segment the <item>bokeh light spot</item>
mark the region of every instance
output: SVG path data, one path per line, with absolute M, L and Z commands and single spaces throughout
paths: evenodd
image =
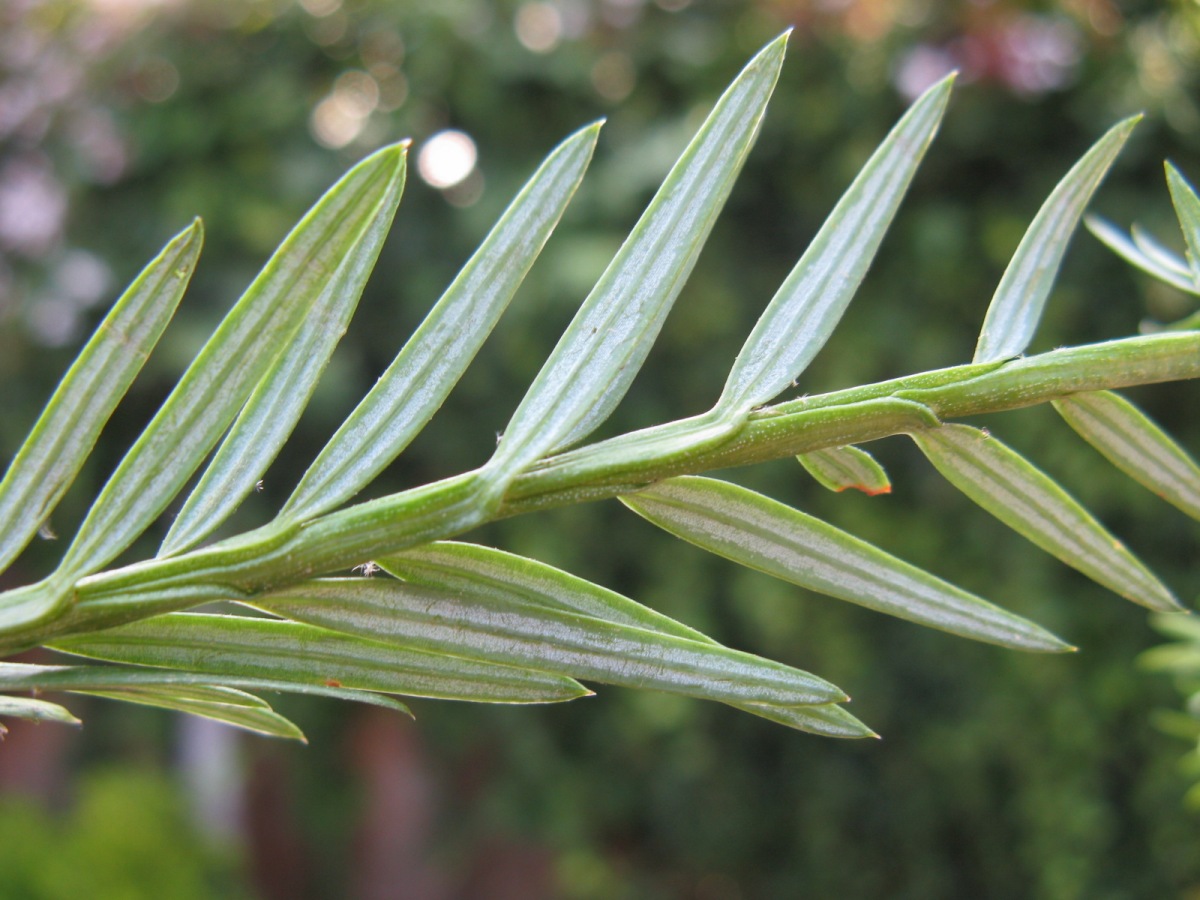
M 384 112 L 391 112 L 400 108 L 408 98 L 409 91 L 408 82 L 404 74 L 395 66 L 385 63 L 377 63 L 371 66 L 371 74 L 378 86 L 379 96 L 377 108 Z
M 160 103 L 170 98 L 178 88 L 180 80 L 179 72 L 173 63 L 161 57 L 154 57 L 146 62 L 136 74 L 133 81 L 134 88 L 142 98 L 152 103 Z
M 417 162 L 418 172 L 425 182 L 438 189 L 451 188 L 468 178 L 474 170 L 477 159 L 476 145 L 470 136 L 463 132 L 455 130 L 447 130 L 437 133 L 424 143 L 419 153 Z
M 636 75 L 633 63 L 628 54 L 621 51 L 611 51 L 601 56 L 593 66 L 590 74 L 593 86 L 599 95 L 608 101 L 617 102 L 627 97 L 635 87 Z
M 518 39 L 522 45 L 532 52 L 547 53 L 555 49 L 561 40 L 563 32 L 563 23 L 561 14 L 553 4 L 544 2 L 526 2 L 520 6 L 515 17 L 514 28 Z
M 351 70 L 340 75 L 335 82 L 332 95 L 336 102 L 344 108 L 348 115 L 364 118 L 370 115 L 378 105 L 380 93 L 378 84 L 372 76 L 360 70 Z
M 315 17 L 324 17 L 332 14 L 340 9 L 342 5 L 342 0 L 299 0 L 299 4 L 306 12 Z
M 316 140 L 324 146 L 335 149 L 346 146 L 362 134 L 370 115 L 377 108 L 380 98 L 379 85 L 371 75 L 360 70 L 352 70 L 342 73 L 335 82 L 332 92 L 315 106 L 310 119 L 310 130 Z

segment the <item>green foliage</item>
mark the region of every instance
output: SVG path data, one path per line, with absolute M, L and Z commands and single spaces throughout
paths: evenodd
M 189 824 L 183 803 L 164 776 L 143 772 L 98 770 L 81 777 L 77 802 L 69 816 L 55 816 L 34 803 L 15 795 L 0 801 L 0 867 L 4 872 L 0 895 L 5 900 L 64 900 L 83 896 L 104 900 L 134 900 L 166 897 L 194 900 L 249 897 L 239 881 L 235 859 L 219 848 L 215 848 Z
M 836 493 L 852 488 L 872 496 L 891 492 L 891 483 L 883 467 L 866 451 L 854 446 L 848 446 L 816 451 L 798 455 L 797 459 L 812 476 L 824 487 Z
M 679 477 L 621 499 L 632 509 L 658 526 L 715 554 L 814 591 L 955 634 L 1019 649 L 1054 652 L 1072 649 L 1033 623 L 1010 614 L 817 519 L 734 484 L 703 478 Z
M 1014 357 L 1024 352 L 1034 336 L 1069 242 L 1086 207 L 1138 120 L 1130 119 L 1115 126 L 1077 163 L 1050 195 L 1027 230 L 993 297 L 981 330 L 973 361 L 986 362 Z
M 1044 629 L 838 529 L 733 484 L 677 476 L 789 456 L 836 452 L 865 465 L 857 444 L 908 432 L 950 481 L 1025 537 L 1115 591 L 1157 610 L 1177 608 L 1169 591 L 1078 504 L 1013 450 L 949 419 L 1057 401 L 1074 394 L 1200 376 L 1200 337 L 1184 330 L 1025 357 L 1075 225 L 1134 124 L 1117 124 L 1064 176 L 1030 226 L 994 294 L 973 363 L 768 406 L 799 379 L 846 312 L 941 121 L 953 80 L 936 83 L 917 100 L 864 166 L 754 327 L 710 412 L 577 447 L 613 413 L 649 353 L 754 143 L 783 61 L 786 34 L 765 46 L 724 93 L 588 296 L 518 406 L 490 459 L 473 471 L 344 507 L 414 439 L 455 385 L 544 246 L 590 162 L 598 125 L 565 140 L 537 170 L 386 374 L 320 454 L 275 520 L 203 546 L 263 478 L 306 405 L 376 261 L 405 183 L 406 146 L 389 146 L 359 163 L 317 202 L 254 280 L 102 489 L 56 571 L 42 581 L 0 594 L 0 651 L 44 645 L 118 666 L 2 666 L 3 690 L 62 687 L 202 714 L 270 734 L 299 738 L 301 732 L 246 690 L 288 690 L 378 701 L 381 694 L 508 703 L 556 702 L 589 694 L 575 677 L 716 700 L 788 726 L 846 738 L 873 733 L 841 708 L 843 690 L 802 670 L 730 649 L 625 597 L 527 560 L 478 548 L 457 555 L 444 541 L 495 519 L 615 495 L 654 523 L 721 556 L 798 585 L 959 635 L 1030 650 L 1061 651 L 1068 646 Z M 128 365 L 96 391 L 88 366 L 121 344 L 138 360 L 149 353 L 162 326 L 120 331 L 105 325 L 66 380 L 0 486 L 0 497 L 35 497 L 14 506 L 14 554 L 27 544 L 83 461 L 136 368 Z M 146 301 L 169 317 L 195 261 L 200 235 L 196 225 L 176 238 L 136 282 L 111 316 Z M 215 446 L 215 452 L 154 557 L 105 570 L 168 509 Z M 94 405 L 80 436 L 64 438 L 62 410 Z M 1196 199 L 1177 178 L 1171 185 L 1182 219 Z M 47 442 L 63 447 L 51 484 L 45 486 Z M 1166 436 L 1130 419 L 1126 425 L 1160 450 Z M 181 612 L 215 600 L 240 604 L 240 612 Z M 410 560 L 440 553 L 438 578 Z M 1146 450 L 1126 441 L 1123 457 L 1136 467 Z M 866 482 L 878 494 L 888 482 L 877 465 Z M 46 715 L 46 708 L 14 704 L 15 714 Z M 322 577 L 351 568 L 360 578 Z
M 203 234 L 199 221 L 168 243 L 160 255 L 149 264 L 117 302 L 63 380 L 0 484 L 0 516 L 5 525 L 0 552 L 0 567 L 7 567 L 29 542 L 79 472 L 105 424 L 161 334 L 185 290 L 198 258 Z
M 1067 422 L 1105 457 L 1127 475 L 1192 518 L 1200 520 L 1200 469 L 1188 454 L 1138 408 L 1117 395 L 1101 392 L 1056 400 L 1055 407 Z M 1193 618 L 1158 615 L 1152 621 L 1157 629 L 1174 641 L 1145 651 L 1138 660 L 1148 671 L 1170 674 L 1187 700 L 1184 712 L 1157 710 L 1156 722 L 1163 731 L 1195 744 L 1185 759 L 1183 770 L 1194 779 L 1200 774 L 1200 629 Z M 1088 223 L 1099 238 L 1123 257 L 1160 280 L 1197 295 L 1196 262 L 1200 236 L 1200 198 L 1174 166 L 1166 164 L 1167 183 L 1186 246 L 1186 261 L 1171 253 L 1135 225 L 1128 237 L 1102 219 Z M 1200 314 L 1194 313 L 1169 328 L 1191 328 L 1200 323 Z M 1188 805 L 1200 810 L 1200 784 L 1187 793 Z
M 963 425 L 949 424 L 912 435 L 924 453 L 944 476 L 971 499 L 1038 546 L 1127 599 L 1158 611 L 1180 611 L 1180 606 L 1170 592 L 1091 515 L 1052 480 L 1017 453 L 984 431 Z

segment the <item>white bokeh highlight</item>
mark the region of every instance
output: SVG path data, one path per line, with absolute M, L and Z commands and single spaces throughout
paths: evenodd
M 476 144 L 470 136 L 459 130 L 445 130 L 430 137 L 420 149 L 417 160 L 417 167 L 420 177 L 431 186 L 440 189 L 452 188 L 466 180 L 475 169 L 477 158 Z

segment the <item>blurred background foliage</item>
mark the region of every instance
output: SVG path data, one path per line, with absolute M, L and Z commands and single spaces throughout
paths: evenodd
M 203 215 L 208 243 L 187 302 L 52 525 L 70 535 L 94 490 L 207 334 L 299 214 L 349 164 L 380 144 L 411 136 L 413 166 L 396 224 L 353 326 L 293 440 L 235 526 L 263 520 L 386 364 L 540 158 L 570 130 L 607 116 L 593 171 L 508 315 L 441 415 L 373 490 L 393 491 L 480 464 L 553 342 L 710 103 L 757 47 L 793 26 L 789 59 L 756 149 L 644 373 L 605 433 L 696 413 L 710 404 L 745 333 L 868 153 L 918 90 L 953 67 L 963 73 L 945 125 L 856 303 L 799 388 L 815 392 L 967 361 L 992 288 L 1030 218 L 1068 165 L 1113 121 L 1140 109 L 1147 115 L 1099 196 L 1096 210 L 1123 225 L 1136 218 L 1179 247 L 1161 172 L 1164 156 L 1200 177 L 1200 109 L 1195 105 L 1200 12 L 1193 1 L 1046 0 L 725 0 L 6 0 L 0 15 L 0 454 L 10 455 L 101 309 L 174 230 Z M 1048 626 L 1084 650 L 1073 657 L 1039 658 L 972 644 L 805 594 L 677 543 L 611 503 L 494 524 L 473 537 L 565 567 L 711 632 L 724 642 L 813 670 L 846 687 L 883 741 L 847 744 L 800 735 L 718 706 L 614 689 L 565 707 L 508 709 L 415 703 L 416 724 L 373 709 L 280 700 L 310 736 L 307 748 L 245 737 L 203 722 L 69 698 L 85 729 L 15 725 L 0 750 L 0 897 L 77 897 L 81 870 L 89 897 L 438 898 L 1200 898 L 1199 821 L 1182 803 L 1181 744 L 1151 727 L 1151 709 L 1176 704 L 1168 682 L 1137 670 L 1136 654 L 1157 641 L 1142 613 L 1037 552 L 954 494 L 900 438 L 871 447 L 890 470 L 896 491 L 885 498 L 826 494 L 791 460 L 736 473 L 738 480 L 817 514 Z M 1192 603 L 1199 528 L 1109 468 L 1044 408 L 982 421 L 1061 479 Z M 1035 349 L 1130 335 L 1144 318 L 1168 320 L 1189 310 L 1182 295 L 1141 278 L 1085 235 L 1073 247 Z M 1135 399 L 1194 450 L 1200 449 L 1194 385 L 1135 391 Z M 4 577 L 25 581 L 46 570 L 57 548 L 47 541 Z

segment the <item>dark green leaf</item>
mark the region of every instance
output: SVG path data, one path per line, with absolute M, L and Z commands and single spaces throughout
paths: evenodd
M 258 696 L 243 690 L 225 686 L 206 684 L 188 684 L 154 685 L 147 684 L 125 686 L 102 689 L 82 689 L 72 692 L 83 694 L 157 697 L 168 698 L 173 701 L 185 701 L 194 703 L 227 705 L 261 709 L 271 709 L 270 704 Z
M 488 469 L 505 482 L 551 450 L 560 449 L 583 438 L 608 417 L 623 396 L 657 336 L 666 315 L 682 287 L 754 141 L 784 55 L 787 34 L 768 44 L 747 66 L 726 91 L 572 321 L 512 417 Z
M 337 263 L 332 275 L 313 286 L 320 290 L 307 315 L 255 389 L 198 484 L 171 525 L 158 555 L 170 555 L 195 545 L 214 531 L 252 491 L 291 433 L 314 391 L 319 377 L 347 327 L 391 224 L 405 184 L 406 157 L 402 155 L 394 178 L 365 229 Z
M 220 678 L 221 686 L 213 685 L 213 676 L 201 673 L 148 667 L 98 665 L 48 666 L 0 662 L 0 690 L 38 690 L 91 691 L 163 686 L 178 692 L 186 691 L 198 699 L 216 699 L 212 693 L 237 689 L 294 693 L 360 702 L 383 707 L 412 717 L 410 710 L 403 703 L 383 693 L 331 686 L 326 684 L 306 684 L 297 682 L 232 676 Z
M 1135 222 L 1130 228 L 1130 236 L 1135 246 L 1148 258 L 1152 260 L 1160 267 L 1171 271 L 1182 278 L 1191 279 L 1193 274 L 1186 261 L 1160 243 L 1157 239 L 1142 228 Z
M 1089 513 L 1050 478 L 987 432 L 964 425 L 951 424 L 912 433 L 913 439 L 942 475 L 980 506 L 1038 546 L 1104 586 L 1134 602 L 1159 611 L 1178 610 L 1179 605 L 1168 589 Z
M 483 600 L 499 606 L 532 604 L 689 640 L 717 645 L 710 637 L 619 594 L 545 564 L 491 548 L 456 542 L 435 542 L 380 560 L 386 569 L 412 583 L 435 588 L 460 596 Z M 874 733 L 854 717 L 831 704 L 793 707 L 727 701 L 729 706 L 802 730 L 833 737 L 869 737 Z
M 77 475 L 108 419 L 152 350 L 183 295 L 197 261 L 203 241 L 203 230 L 199 219 L 165 245 L 159 255 L 147 265 L 114 306 L 66 374 L 0 484 L 0 571 L 4 570 L 33 537 Z
M 58 704 L 36 699 L 0 695 L 0 717 L 12 717 L 35 721 L 51 721 L 73 725 L 81 725 L 81 721 L 66 709 Z M 5 731 L 0 729 L 0 736 Z
M 773 399 L 799 376 L 827 341 L 861 283 L 915 173 L 940 124 L 955 78 L 951 75 L 927 90 L 913 105 L 863 167 L 756 324 L 734 364 L 717 407 L 744 413 Z
M 255 598 L 254 605 L 274 613 L 328 629 L 394 643 L 405 648 L 540 670 L 565 676 L 637 688 L 663 690 L 711 700 L 792 705 L 843 701 L 847 697 L 832 684 L 802 671 L 708 642 L 692 641 L 530 604 L 494 600 L 478 594 L 469 596 L 384 578 L 318 579 Z
M 809 705 L 793 707 L 771 706 L 746 702 L 736 707 L 776 723 L 799 730 L 828 737 L 843 738 L 878 738 L 877 734 L 838 704 Z
M 1159 257 L 1146 254 L 1143 242 L 1134 242 L 1111 223 L 1097 216 L 1088 215 L 1084 220 L 1087 227 L 1095 237 L 1128 262 L 1155 277 L 1191 294 L 1200 294 L 1200 286 L 1195 282 L 1186 266 L 1179 265 L 1177 260 L 1167 265 Z
M 706 478 L 683 477 L 670 479 L 620 499 L 634 511 L 673 534 L 718 555 L 808 589 L 958 635 L 1020 649 L 1054 651 L 1071 649 L 1044 629 L 949 584 L 819 520 L 739 486 Z
M 1109 130 L 1073 167 L 1046 200 L 1023 237 L 998 286 L 985 317 L 972 362 L 981 363 L 1017 357 L 1025 351 L 1034 335 L 1069 242 L 1088 203 L 1140 117 L 1125 119 Z
M 1190 614 L 1167 613 L 1153 615 L 1150 619 L 1151 625 L 1161 633 L 1180 640 L 1193 641 L 1200 645 L 1200 617 Z
M 868 452 L 854 446 L 847 446 L 802 453 L 796 458 L 821 485 L 834 492 L 855 489 L 872 496 L 891 492 L 891 484 L 885 471 Z
M 1192 187 L 1175 166 L 1168 161 L 1165 165 L 1167 181 L 1172 200 L 1187 247 L 1187 257 L 1193 281 L 1200 280 L 1200 200 Z
M 1138 664 L 1147 671 L 1166 672 L 1190 676 L 1200 675 L 1200 643 L 1188 642 L 1184 643 L 1168 643 L 1151 648 L 1138 656 Z
M 1053 402 L 1055 408 L 1070 426 L 1119 469 L 1144 486 L 1193 518 L 1200 519 L 1200 468 L 1183 449 L 1132 403 L 1112 392 L 1093 392 L 1072 395 Z
M 395 459 L 436 412 L 494 327 L 557 224 L 589 164 L 599 130 L 599 122 L 576 133 L 561 144 L 538 169 L 382 377 L 321 452 L 282 511 L 287 518 L 303 519 L 325 512 L 353 496 Z
M 1195 741 L 1200 738 L 1200 720 L 1188 714 L 1171 710 L 1152 710 L 1150 719 L 1155 728 L 1165 733 L 1184 740 Z
M 570 679 L 512 667 L 491 665 L 357 638 L 306 625 L 259 618 L 186 613 L 161 616 L 94 634 L 61 639 L 53 647 L 75 654 L 128 664 L 168 667 L 210 675 L 210 680 L 228 684 L 237 678 L 261 679 L 446 699 L 509 703 L 558 702 L 586 696 L 589 692 Z
M 543 563 L 499 550 L 474 544 L 455 542 L 434 542 L 378 560 L 382 567 L 408 582 L 501 605 L 507 603 L 539 605 L 635 628 L 643 629 L 695 641 L 711 641 L 706 635 L 613 591 Z
M 118 689 L 83 691 L 77 693 L 201 716 L 259 734 L 307 742 L 303 733 L 294 723 L 275 712 L 264 702 L 246 693 L 224 688 L 221 696 L 228 697 L 231 702 L 200 698 L 185 690 L 163 687 L 137 687 Z M 246 699 L 259 701 L 247 704 Z
M 404 149 L 395 145 L 366 158 L 331 188 L 290 234 L 190 366 L 159 411 L 120 464 L 88 514 L 60 567 L 60 575 L 75 577 L 95 571 L 124 550 L 163 511 L 223 433 L 300 326 L 339 262 L 370 233 L 374 222 L 392 208 Z

